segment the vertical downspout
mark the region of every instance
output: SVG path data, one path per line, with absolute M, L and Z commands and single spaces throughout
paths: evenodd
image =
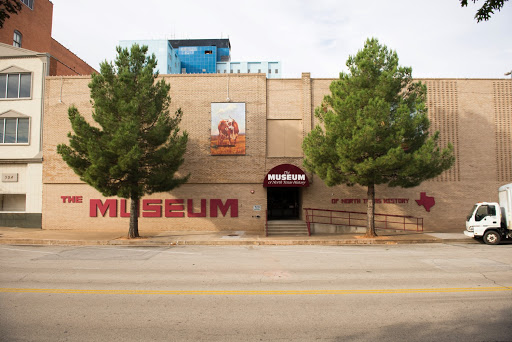
M 46 60 L 47 61 L 43 62 L 42 71 L 41 97 L 41 101 L 40 128 L 39 150 L 41 154 L 43 150 L 43 129 L 45 105 L 45 98 L 46 94 L 45 87 L 46 78 L 49 74 L 48 66 L 48 62 L 49 58 L 46 54 Z

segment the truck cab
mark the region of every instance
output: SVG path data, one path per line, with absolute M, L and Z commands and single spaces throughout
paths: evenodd
M 502 239 L 512 238 L 512 183 L 500 187 L 498 190 L 499 203 L 491 202 L 480 202 L 474 205 L 467 217 L 466 222 L 466 229 L 463 233 L 467 236 L 477 238 L 482 238 L 486 244 L 499 244 Z
M 495 231 L 501 229 L 501 211 L 498 203 L 486 202 L 482 202 L 474 205 L 467 217 L 465 235 L 468 236 L 478 238 L 483 238 L 488 231 Z M 500 234 L 490 234 L 484 241 L 489 244 L 498 244 L 501 238 Z

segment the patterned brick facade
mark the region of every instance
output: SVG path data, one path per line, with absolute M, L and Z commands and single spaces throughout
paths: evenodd
M 195 211 L 200 211 L 200 199 L 238 199 L 238 217 L 225 216 L 198 218 L 145 218 L 140 218 L 141 230 L 190 230 L 203 231 L 234 230 L 263 231 L 267 204 L 267 190 L 262 185 L 265 175 L 275 166 L 287 163 L 302 167 L 302 158 L 295 156 L 269 157 L 267 151 L 272 148 L 272 137 L 267 135 L 269 120 L 298 120 L 302 121 L 303 135 L 308 133 L 317 121 L 314 117 L 314 110 L 329 91 L 330 79 L 312 79 L 306 72 L 301 79 L 266 79 L 264 75 L 243 74 L 231 75 L 161 75 L 171 86 L 172 110 L 181 107 L 184 113 L 181 127 L 189 133 L 189 143 L 184 165 L 180 172 L 192 174 L 189 183 L 169 193 L 155 194 L 147 198 L 162 199 L 193 199 Z M 376 212 L 423 217 L 426 230 L 439 231 L 463 230 L 466 213 L 476 201 L 497 201 L 497 187 L 512 182 L 510 159 L 512 140 L 510 132 L 512 94 L 509 80 L 427 79 L 429 112 L 433 130 L 441 131 L 441 144 L 453 143 L 458 161 L 453 169 L 436 178 L 411 189 L 392 188 L 377 186 L 376 197 L 382 200 L 376 206 Z M 79 180 L 55 152 L 58 143 L 67 143 L 67 134 L 71 129 L 67 116 L 67 108 L 74 103 L 89 120 L 92 108 L 89 99 L 88 77 L 49 77 L 46 82 L 43 179 L 43 229 L 81 229 L 90 228 L 126 230 L 128 218 L 89 217 L 89 199 L 102 199 L 100 194 Z M 210 156 L 211 102 L 225 102 L 228 98 L 233 102 L 246 102 L 246 156 Z M 301 207 L 364 211 L 366 190 L 360 187 L 340 186 L 329 188 L 317 177 L 307 173 L 312 186 L 301 189 Z M 435 198 L 435 204 L 428 212 L 416 203 L 422 192 Z M 60 196 L 82 196 L 83 203 L 64 203 Z M 332 199 L 361 199 L 361 203 L 348 203 L 344 201 L 333 204 Z M 262 211 L 254 210 L 261 205 Z M 402 199 L 399 204 L 395 199 Z

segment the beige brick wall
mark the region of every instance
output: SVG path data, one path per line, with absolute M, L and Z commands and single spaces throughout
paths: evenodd
M 190 183 L 169 193 L 153 195 L 147 198 L 174 198 L 193 199 L 196 204 L 202 198 L 237 198 L 239 202 L 239 217 L 199 218 L 141 218 L 141 229 L 166 230 L 244 230 L 263 231 L 266 205 L 266 190 L 261 186 L 267 171 L 280 164 L 289 163 L 302 167 L 302 157 L 267 157 L 267 119 L 288 119 L 303 120 L 303 137 L 318 121 L 314 117 L 314 108 L 320 104 L 332 81 L 328 79 L 310 79 L 306 72 L 301 79 L 270 80 L 261 75 L 246 74 L 232 75 L 164 75 L 164 79 L 171 84 L 172 110 L 181 107 L 184 113 L 182 128 L 189 132 L 189 143 L 183 173 L 192 172 Z M 512 175 L 506 159 L 512 145 L 510 133 L 510 106 L 512 94 L 505 80 L 429 79 L 424 81 L 429 88 L 428 99 L 432 129 L 441 131 L 441 144 L 454 143 L 457 160 L 456 168 L 413 189 L 377 187 L 376 198 L 389 200 L 406 199 L 405 204 L 378 203 L 376 212 L 423 217 L 426 230 L 437 231 L 463 230 L 466 213 L 476 201 L 497 201 L 497 187 L 512 182 Z M 89 199 L 101 198 L 97 192 L 79 181 L 55 152 L 57 144 L 67 142 L 66 134 L 71 129 L 66 115 L 69 105 L 75 104 L 83 115 L 90 118 L 91 107 L 89 100 L 88 78 L 74 77 L 70 78 L 50 77 L 47 81 L 47 89 L 44 136 L 44 173 L 43 227 L 57 229 L 83 229 L 91 226 L 106 229 L 127 229 L 127 218 L 89 218 Z M 246 102 L 246 156 L 211 156 L 209 151 L 211 102 L 224 102 L 228 97 L 233 102 Z M 356 211 L 365 211 L 366 189 L 358 186 L 327 188 L 319 178 L 307 173 L 312 186 L 302 189 L 302 206 L 309 207 Z M 414 201 L 420 199 L 421 191 L 434 198 L 436 203 L 428 212 Z M 62 203 L 60 196 L 74 196 L 83 195 L 84 204 Z M 333 203 L 333 199 L 361 199 L 361 204 Z M 262 212 L 253 211 L 253 205 L 262 205 Z
M 187 184 L 169 193 L 160 193 L 145 197 L 145 199 L 184 199 L 185 208 L 184 213 L 185 217 L 160 217 L 156 218 L 144 217 L 139 218 L 139 232 L 151 231 L 263 231 L 265 219 L 264 218 L 266 206 L 266 191 L 261 185 L 237 184 Z M 110 217 L 108 213 L 103 218 L 99 212 L 97 217 L 90 217 L 90 199 L 100 199 L 104 202 L 105 198 L 98 192 L 86 184 L 44 184 L 43 217 L 43 229 L 97 229 L 119 231 L 128 230 L 129 218 L 120 217 L 119 202 L 117 217 Z M 232 217 L 229 210 L 224 218 L 219 210 L 218 217 L 210 219 L 210 199 L 221 199 L 223 203 L 232 198 L 238 199 L 238 217 Z M 200 200 L 207 199 L 207 218 L 198 217 L 192 218 L 187 217 L 187 199 L 192 199 L 196 213 L 201 211 Z M 61 196 L 82 196 L 82 203 L 64 203 Z M 255 205 L 262 205 L 262 211 L 253 210 Z M 130 201 L 127 202 L 126 212 L 129 212 Z M 254 195 L 250 191 L 254 189 Z
M 405 198 L 409 201 L 405 204 L 376 204 L 376 212 L 401 215 L 410 215 L 424 218 L 425 229 L 436 231 L 464 230 L 465 217 L 475 202 L 482 201 L 498 201 L 497 190 L 499 186 L 512 182 L 512 172 L 506 169 L 508 155 L 505 151 L 512 147 L 512 135 L 503 132 L 510 132 L 511 113 L 510 108 L 512 97 L 508 80 L 454 79 L 426 79 L 421 81 L 427 84 L 429 115 L 432 131 L 439 130 L 441 147 L 450 142 L 454 145 L 457 159 L 455 167 L 435 179 L 424 182 L 419 186 L 411 189 L 391 188 L 379 185 L 376 189 L 376 198 L 384 199 Z M 354 211 L 362 211 L 366 209 L 364 204 L 332 204 L 331 199 L 361 199 L 366 197 L 366 189 L 358 186 L 351 187 L 341 186 L 327 188 L 318 177 L 313 177 L 314 186 L 303 190 L 303 207 L 310 207 Z M 313 107 L 320 105 L 324 95 L 330 92 L 328 88 L 331 80 L 313 80 Z M 436 203 L 428 212 L 414 201 L 420 199 L 421 191 L 434 198 Z M 498 179 L 498 166 L 501 162 L 500 175 Z M 500 138 L 499 143 L 495 138 L 498 134 Z

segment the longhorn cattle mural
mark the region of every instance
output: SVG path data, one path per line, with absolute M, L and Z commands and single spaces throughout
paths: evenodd
M 210 149 L 212 155 L 245 155 L 245 103 L 211 103 L 211 114 L 212 118 L 211 123 L 211 136 Z
M 239 134 L 239 128 L 237 123 L 234 119 L 230 118 L 228 119 L 224 119 L 219 122 L 218 129 L 219 133 L 217 143 L 218 146 L 222 146 L 225 140 L 228 139 L 229 143 L 229 146 L 236 146 L 236 140 Z

